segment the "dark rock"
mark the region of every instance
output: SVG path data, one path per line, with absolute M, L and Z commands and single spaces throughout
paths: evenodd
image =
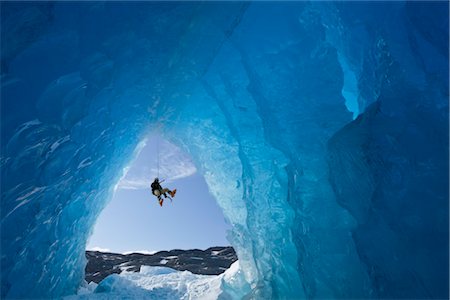
M 212 247 L 205 250 L 194 249 L 192 250 L 181 250 L 177 249 L 169 251 L 162 251 L 152 254 L 131 253 L 126 255 L 114 253 L 109 253 L 94 251 L 86 251 L 87 264 L 85 271 L 85 278 L 87 282 L 93 282 L 98 283 L 110 274 L 119 274 L 123 271 L 139 272 L 142 265 L 153 266 L 163 266 L 182 271 L 187 270 L 195 274 L 210 275 L 217 275 L 222 273 L 229 268 L 231 264 L 237 260 L 236 253 L 232 247 Z

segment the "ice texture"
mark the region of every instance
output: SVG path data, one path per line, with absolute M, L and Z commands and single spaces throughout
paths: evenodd
M 151 299 L 184 300 L 190 299 L 207 300 L 217 299 L 220 297 L 229 297 L 223 299 L 229 299 L 235 295 L 223 294 L 222 286 L 225 280 L 229 282 L 238 279 L 240 275 L 239 262 L 237 261 L 232 264 L 227 271 L 219 275 L 202 275 L 194 274 L 188 271 L 179 271 L 166 267 L 141 266 L 140 272 L 124 272 L 110 275 L 98 284 L 92 282 L 88 285 L 82 287 L 78 290 L 78 294 L 64 297 L 64 300 L 89 300 L 112 299 Z
M 232 228 L 227 235 L 240 260 L 239 276 L 223 277 L 221 297 L 267 299 L 312 298 L 448 298 L 448 87 L 448 2 L 399 2 L 206 2 L 1 2 L 1 298 L 47 298 L 73 295 L 83 283 L 86 244 L 98 216 L 109 200 L 124 170 L 136 156 L 141 142 L 153 130 L 191 155 Z

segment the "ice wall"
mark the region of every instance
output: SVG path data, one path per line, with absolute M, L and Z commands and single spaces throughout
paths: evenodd
M 448 298 L 448 186 L 449 182 L 448 165 L 448 3 L 395 3 L 382 9 L 371 3 L 368 8 L 355 4 L 354 8 L 358 9 L 361 23 L 365 25 L 365 30 L 373 30 L 381 17 L 385 21 L 375 30 L 379 33 L 372 40 L 374 54 L 370 66 L 360 68 L 359 84 L 362 88 L 368 81 L 377 83 L 371 89 L 375 100 L 357 120 L 346 126 L 331 138 L 328 144 L 330 179 L 339 204 L 350 212 L 358 224 L 352 235 L 360 259 L 365 265 L 371 280 L 373 295 L 378 298 Z M 352 17 L 354 13 L 347 7 L 341 6 L 342 19 L 350 31 L 358 27 Z M 370 87 L 364 86 L 365 98 Z M 374 78 L 373 68 L 377 74 L 384 74 Z
M 238 253 L 243 276 L 223 283 L 223 296 L 265 298 L 309 298 L 448 297 L 448 14 L 448 3 L 319 3 L 297 2 L 273 3 L 151 3 L 100 2 L 92 3 L 2 3 L 2 77 L 1 180 L 2 298 L 55 297 L 74 293 L 83 279 L 85 245 L 96 219 L 142 138 L 151 130 L 157 130 L 191 154 L 233 228 L 228 237 Z

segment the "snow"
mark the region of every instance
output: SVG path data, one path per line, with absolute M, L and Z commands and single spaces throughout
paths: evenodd
M 126 255 L 134 253 L 145 254 L 151 255 L 156 253 L 158 251 L 142 250 L 135 250 L 133 251 L 128 251 L 121 253 L 125 255 Z
M 132 266 L 131 265 L 130 267 L 129 262 L 124 262 L 126 263 L 123 263 L 118 266 L 122 272 L 125 272 L 134 267 Z
M 96 251 L 100 252 L 111 253 L 111 250 L 108 248 L 106 248 L 95 246 L 89 249 L 86 250 L 91 251 Z
M 158 267 L 142 266 L 140 272 L 126 272 L 111 275 L 106 278 L 96 286 L 85 287 L 79 290 L 77 296 L 64 297 L 65 300 L 86 299 L 121 299 L 125 298 L 144 299 L 197 299 L 202 300 L 217 299 L 222 292 L 222 283 L 226 277 L 228 281 L 235 276 L 239 270 L 239 263 L 235 262 L 226 272 L 218 276 L 206 275 L 195 275 L 188 271 L 177 271 L 170 268 L 162 267 Z
M 176 256 L 169 256 L 165 257 L 165 259 L 175 259 L 179 257 Z

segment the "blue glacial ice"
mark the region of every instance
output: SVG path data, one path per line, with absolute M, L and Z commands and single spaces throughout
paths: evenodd
M 72 295 L 84 284 L 85 247 L 99 213 L 106 206 L 124 170 L 136 156 L 140 144 L 151 131 L 157 132 L 191 155 L 232 228 L 227 236 L 239 256 L 240 276 L 229 276 L 221 282 L 222 297 L 266 299 L 312 298 L 448 298 L 449 177 L 448 172 L 448 2 L 399 2 L 93 2 L 1 2 L 1 298 L 48 298 Z
M 77 300 L 140 299 L 158 300 L 160 299 L 175 300 L 200 299 L 198 300 L 216 299 L 219 297 L 234 297 L 235 295 L 227 294 L 226 296 L 222 292 L 222 282 L 225 281 L 235 280 L 241 276 L 239 268 L 239 262 L 235 262 L 227 271 L 219 275 L 200 275 L 194 274 L 188 271 L 177 271 L 167 267 L 158 267 L 142 266 L 140 272 L 123 272 L 120 274 L 112 274 L 98 284 L 92 282 L 81 287 L 76 295 L 67 296 L 62 299 L 66 300 Z

